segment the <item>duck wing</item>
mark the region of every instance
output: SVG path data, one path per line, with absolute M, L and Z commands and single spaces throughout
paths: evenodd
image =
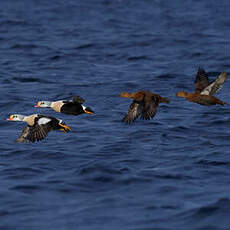
M 30 131 L 30 127 L 28 126 L 26 126 L 23 130 L 21 134 L 16 140 L 16 142 L 22 143 L 27 142 L 28 142 L 30 141 L 26 138 Z
M 219 91 L 224 83 L 227 79 L 227 74 L 226 72 L 222 72 L 216 79 L 215 81 L 214 81 L 205 88 L 202 90 L 201 94 L 204 95 L 208 95 L 212 96 L 213 95 L 218 91 Z
M 143 108 L 142 104 L 139 103 L 135 101 L 132 103 L 131 104 L 128 112 L 122 120 L 123 121 L 129 124 L 130 124 L 138 118 L 141 113 Z
M 31 131 L 27 137 L 29 140 L 33 142 L 42 140 L 43 139 L 49 134 L 47 133 L 53 129 L 47 125 L 40 125 L 36 124 L 31 130 Z
M 151 99 L 151 101 L 145 101 L 145 103 L 142 111 L 141 118 L 145 120 L 149 120 L 154 117 L 157 111 L 157 109 L 159 102 L 159 97 L 155 96 L 154 95 Z
M 73 96 L 72 99 L 73 103 L 76 103 L 81 104 L 85 102 L 85 100 L 79 96 Z
M 199 68 L 197 73 L 196 78 L 194 84 L 195 82 L 195 92 L 199 93 L 210 84 L 209 83 L 208 77 L 205 71 L 203 70 L 205 69 Z
M 39 125 L 37 124 L 33 126 L 29 126 L 25 127 L 20 136 L 16 141 L 19 142 L 32 142 L 39 141 L 45 138 L 48 134 L 48 132 L 52 130 L 49 126 L 45 125 Z

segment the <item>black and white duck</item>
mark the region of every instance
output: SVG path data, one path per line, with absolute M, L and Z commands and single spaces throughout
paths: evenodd
M 28 116 L 17 114 L 12 114 L 14 115 L 10 115 L 10 117 L 6 120 L 13 121 L 22 121 L 27 123 L 27 125 L 22 132 L 20 136 L 16 141 L 19 142 L 32 142 L 39 141 L 43 139 L 47 136 L 49 131 L 55 130 L 59 130 L 65 133 L 71 130 L 71 128 L 65 124 L 62 120 L 49 116 L 38 114 L 33 114 Z
M 72 100 L 70 101 L 63 100 L 55 101 L 39 101 L 35 107 L 44 108 L 52 108 L 54 111 L 63 113 L 67 114 L 76 115 L 85 114 L 83 113 L 90 114 L 94 114 L 94 112 L 90 107 L 86 107 L 82 104 L 86 101 L 84 99 L 79 96 L 73 96 Z

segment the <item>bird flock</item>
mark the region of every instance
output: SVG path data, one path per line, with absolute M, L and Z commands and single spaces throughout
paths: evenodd
M 17 114 L 13 114 L 6 120 L 13 121 L 22 121 L 27 123 L 27 125 L 23 130 L 20 136 L 15 140 L 18 142 L 35 142 L 44 139 L 51 130 L 59 130 L 65 133 L 70 131 L 72 129 L 61 120 L 54 117 L 38 114 L 33 114 L 28 116 Z M 212 82 L 210 82 L 206 73 L 203 69 L 199 68 L 194 82 L 195 90 L 193 93 L 188 93 L 183 91 L 177 92 L 176 96 L 183 97 L 188 101 L 207 106 L 216 105 L 216 104 L 223 105 L 228 104 L 215 97 L 214 95 L 222 86 L 227 79 L 227 74 L 223 72 Z M 133 123 L 138 117 L 145 120 L 150 120 L 155 116 L 159 103 L 170 103 L 169 99 L 148 91 L 139 91 L 135 93 L 122 92 L 119 96 L 126 98 L 132 98 L 133 100 L 129 108 L 128 112 L 121 121 L 129 124 Z M 50 108 L 57 112 L 73 115 L 88 114 L 94 114 L 94 111 L 90 107 L 86 107 L 82 104 L 86 101 L 79 96 L 73 96 L 72 100 L 70 101 L 61 100 L 52 102 L 53 101 L 39 101 L 35 107 L 42 108 Z

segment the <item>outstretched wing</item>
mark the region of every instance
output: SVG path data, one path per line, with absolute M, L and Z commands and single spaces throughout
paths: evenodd
M 209 95 L 211 96 L 215 94 L 222 86 L 227 79 L 227 74 L 226 72 L 222 72 L 216 79 L 215 81 L 214 81 L 204 89 L 202 90 L 201 94 L 204 95 Z
M 21 135 L 20 136 L 16 141 L 19 142 L 32 142 L 39 141 L 45 138 L 48 134 L 48 133 L 51 129 L 46 125 L 37 125 L 33 126 L 28 126 L 23 130 Z
M 197 74 L 195 81 L 195 92 L 199 93 L 210 84 L 209 83 L 208 77 L 205 71 L 203 70 L 205 69 L 199 68 Z
M 142 106 L 141 104 L 136 102 L 135 100 L 133 103 L 131 103 L 130 107 L 128 112 L 122 120 L 123 121 L 129 124 L 130 124 L 137 119 L 140 114 L 141 114 L 142 110 Z
M 28 126 L 26 126 L 23 130 L 21 134 L 16 140 L 16 142 L 22 143 L 25 142 L 29 142 L 29 139 L 28 141 L 27 137 L 30 131 L 30 127 Z
M 85 102 L 85 100 L 79 96 L 73 96 L 72 101 L 74 102 L 72 103 L 77 103 L 81 104 Z
M 153 96 L 151 101 L 145 102 L 144 106 L 142 111 L 141 118 L 145 120 L 149 120 L 154 117 L 157 111 L 157 109 L 159 102 L 159 98 L 157 96 Z

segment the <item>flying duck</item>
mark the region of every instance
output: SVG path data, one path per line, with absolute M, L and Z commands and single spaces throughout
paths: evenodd
M 59 130 L 65 133 L 71 130 L 71 128 L 65 124 L 62 120 L 49 116 L 47 116 L 39 114 L 35 114 L 28 116 L 21 115 L 17 114 L 12 114 L 14 115 L 10 115 L 10 117 L 6 120 L 13 121 L 23 121 L 27 123 L 27 127 L 25 127 L 20 136 L 16 141 L 19 142 L 32 142 L 39 141 L 43 139 L 47 136 L 49 131 L 55 130 Z
M 149 91 L 141 91 L 134 93 L 122 92 L 119 96 L 127 98 L 131 98 L 134 100 L 131 104 L 128 112 L 122 120 L 123 121 L 129 124 L 130 124 L 136 120 L 141 114 L 141 119 L 149 120 L 150 119 L 154 117 L 157 111 L 158 104 L 161 103 L 169 103 L 169 99 L 168 98 L 164 98 L 157 94 L 155 94 Z
M 64 113 L 66 114 L 79 115 L 84 113 L 89 114 L 94 114 L 94 111 L 89 107 L 85 107 L 83 104 L 85 100 L 79 96 L 73 96 L 72 101 L 65 101 L 63 100 L 51 102 L 52 101 L 39 101 L 35 107 L 43 108 L 45 107 L 49 107 L 53 109 L 54 111 Z
M 210 83 L 207 75 L 203 69 L 199 68 L 197 74 L 194 84 L 195 88 L 195 92 L 193 93 L 189 93 L 182 91 L 177 93 L 176 96 L 181 97 L 183 97 L 189 101 L 192 102 L 207 106 L 219 104 L 223 105 L 228 103 L 224 102 L 213 96 L 222 86 L 227 79 L 227 74 L 226 72 L 222 72 L 214 81 Z

